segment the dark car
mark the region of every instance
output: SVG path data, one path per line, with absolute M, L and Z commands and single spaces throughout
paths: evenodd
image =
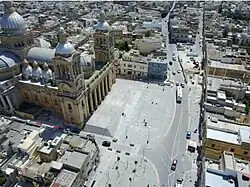
M 189 131 L 187 131 L 186 135 L 186 139 L 191 139 L 191 132 Z
M 173 64 L 172 61 L 169 61 L 169 65 L 172 65 Z
M 109 141 L 103 141 L 102 144 L 102 146 L 106 147 L 110 147 L 111 146 L 111 142 Z
M 171 169 L 173 171 L 175 171 L 177 166 L 177 160 L 175 158 L 172 162 Z

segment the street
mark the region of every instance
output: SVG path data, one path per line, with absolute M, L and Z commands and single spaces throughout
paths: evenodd
M 183 90 L 183 98 L 181 104 L 176 104 L 176 110 L 174 113 L 174 117 L 169 129 L 164 135 L 158 145 L 152 149 L 146 150 L 145 155 L 155 166 L 157 170 L 159 176 L 160 182 L 160 186 L 164 186 L 173 187 L 177 179 L 184 179 L 184 186 L 194 186 L 194 183 L 197 177 L 197 168 L 196 163 L 197 153 L 191 153 L 187 151 L 187 147 L 186 132 L 189 131 L 192 133 L 192 140 L 198 142 L 198 134 L 192 132 L 198 128 L 199 110 L 199 104 L 201 92 L 201 88 L 198 84 L 198 78 L 196 75 L 194 84 L 188 83 Z M 174 63 L 170 68 L 169 77 L 170 75 L 170 81 L 174 83 L 178 82 L 180 83 L 184 82 L 184 78 L 182 72 L 174 75 L 171 73 L 174 71 L 181 70 L 180 63 L 179 64 L 177 57 L 175 62 L 172 59 L 172 55 L 174 51 L 176 57 L 178 53 L 175 44 L 169 44 L 168 31 L 168 27 L 169 13 L 166 18 L 162 20 L 164 36 L 166 36 L 167 58 Z M 194 51 L 198 53 L 201 51 L 199 42 L 201 37 L 198 34 L 194 48 Z M 173 159 L 177 159 L 177 167 L 175 171 L 171 171 L 171 166 Z M 176 86 L 174 85 L 171 89 L 175 92 Z M 171 10 L 172 10 L 175 4 L 174 4 Z

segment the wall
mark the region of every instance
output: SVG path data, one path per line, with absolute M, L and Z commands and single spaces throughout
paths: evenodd
M 214 158 L 218 159 L 221 155 L 222 152 L 225 151 L 234 152 L 235 157 L 238 158 L 246 160 L 250 160 L 250 148 L 249 146 L 247 150 L 245 150 L 240 146 L 242 145 L 230 144 L 232 143 L 218 141 L 211 139 L 206 138 L 203 142 L 203 146 L 204 152 L 205 157 L 210 158 Z M 247 154 L 244 154 L 244 151 L 247 151 Z M 234 149 L 234 151 L 231 150 Z

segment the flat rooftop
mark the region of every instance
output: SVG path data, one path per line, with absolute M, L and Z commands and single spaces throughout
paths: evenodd
M 207 85 L 208 90 L 216 91 L 216 90 L 220 89 L 221 86 L 238 87 L 240 89 L 241 86 L 242 88 L 242 85 L 240 81 L 241 80 L 235 80 L 237 81 L 230 79 L 225 79 L 217 77 L 210 76 L 209 75 L 207 79 L 208 81 L 208 87 Z
M 76 177 L 77 177 L 77 173 L 75 173 L 71 171 L 63 169 L 58 175 L 54 182 L 52 183 L 50 187 L 70 187 L 73 183 Z
M 80 169 L 83 165 L 85 162 L 88 155 L 89 154 L 85 154 L 81 152 L 76 151 L 70 152 L 72 151 L 66 151 L 64 155 L 57 161 L 60 163 L 62 163 L 69 166 L 80 170 Z
M 127 138 L 128 143 L 139 143 L 146 142 L 148 138 L 152 144 L 157 144 L 157 138 L 169 128 L 168 124 L 171 122 L 175 111 L 175 91 L 169 87 L 164 87 L 157 84 L 135 81 L 121 79 L 117 79 L 110 92 L 102 103 L 94 113 L 87 123 L 84 130 L 91 133 L 100 134 L 120 139 L 125 141 L 126 134 L 130 136 Z M 144 118 L 147 123 L 145 127 Z
M 238 133 L 239 129 L 240 129 L 250 132 L 250 126 L 238 125 L 236 124 L 238 123 L 229 122 L 218 120 L 216 121 L 212 120 L 210 116 L 208 117 L 211 119 L 207 119 L 207 127 L 210 128 L 217 129 L 221 129 L 229 131 L 234 133 Z
M 235 187 L 235 184 L 233 183 L 228 182 L 228 177 L 226 175 L 222 175 L 221 173 L 221 175 L 215 172 L 208 171 L 207 170 L 205 174 L 206 182 L 205 186 L 214 187 Z
M 219 61 L 210 61 L 209 67 L 223 69 L 233 70 L 242 71 L 246 71 L 245 67 L 242 65 L 234 64 L 222 63 Z
M 211 139 L 223 142 L 228 142 L 234 144 L 239 144 L 239 143 L 237 139 L 237 134 L 229 133 L 224 131 L 212 129 L 207 128 L 207 132 L 206 134 L 208 135 L 206 135 L 208 139 Z

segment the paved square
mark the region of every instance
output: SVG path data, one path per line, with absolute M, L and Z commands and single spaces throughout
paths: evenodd
M 147 141 L 149 142 L 148 146 L 156 144 L 157 139 L 165 133 L 171 124 L 175 110 L 175 88 L 164 86 L 160 86 L 156 84 L 121 79 L 117 79 L 117 81 L 112 87 L 111 91 L 102 103 L 89 120 L 84 130 L 93 133 L 100 134 L 117 138 L 121 142 L 145 145 Z

